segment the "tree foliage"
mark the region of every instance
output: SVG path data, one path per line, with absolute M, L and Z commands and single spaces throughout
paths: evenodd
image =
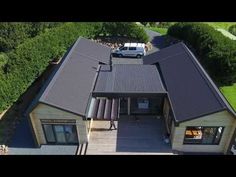
M 4 22 L 0 23 L 0 52 L 6 52 L 16 48 L 17 46 L 26 40 L 26 39 L 31 38 L 41 33 L 46 31 L 46 30 L 57 26 L 61 24 L 62 23 L 54 22 Z
M 102 35 L 116 36 L 129 37 L 144 43 L 148 42 L 148 37 L 144 29 L 133 22 L 105 22 L 100 24 L 101 26 L 100 30 L 98 33 L 99 35 L 104 34 Z

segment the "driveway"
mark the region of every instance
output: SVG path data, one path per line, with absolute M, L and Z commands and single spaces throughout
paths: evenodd
M 147 29 L 145 29 L 146 32 L 149 37 L 149 41 L 150 41 L 153 47 L 152 50 L 148 51 L 147 54 L 148 55 L 157 51 L 158 51 L 163 48 L 167 47 L 172 44 L 172 40 L 169 36 L 163 35 L 160 34 L 160 33 Z

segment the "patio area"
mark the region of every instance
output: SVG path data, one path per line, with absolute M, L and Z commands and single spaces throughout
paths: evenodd
M 118 121 L 115 122 L 117 126 L 117 130 L 108 130 L 110 123 L 109 121 L 93 121 L 92 128 L 88 145 L 87 151 L 86 155 L 121 155 L 125 154 L 130 155 L 135 155 L 135 154 L 139 155 L 154 154 L 159 155 L 163 154 L 167 155 L 172 154 L 171 145 L 164 142 L 163 137 L 165 130 L 165 126 L 163 120 L 153 116 L 137 116 L 136 120 L 134 116 L 121 116 Z

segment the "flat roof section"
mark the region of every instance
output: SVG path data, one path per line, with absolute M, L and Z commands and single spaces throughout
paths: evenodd
M 120 64 L 116 64 L 118 65 L 114 65 L 110 68 L 109 66 L 102 66 L 100 69 L 96 83 L 93 93 L 128 93 L 126 94 L 133 93 L 166 93 L 166 91 L 161 80 L 161 79 L 160 75 L 156 66 L 152 65 L 128 64 L 130 65 Z

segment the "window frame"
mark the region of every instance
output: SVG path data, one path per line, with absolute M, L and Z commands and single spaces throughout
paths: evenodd
M 136 51 L 137 49 L 137 47 L 129 47 L 129 49 L 127 50 L 132 51 Z
M 128 49 L 128 47 L 123 47 L 119 50 L 122 51 L 127 51 Z
M 78 145 L 79 143 L 78 132 L 75 124 L 55 124 L 45 123 L 40 124 L 42 125 L 44 135 L 46 142 L 46 144 L 57 145 Z M 69 142 L 67 137 L 65 133 L 66 132 L 65 130 L 65 126 L 68 126 L 66 125 L 70 125 L 75 127 L 76 133 L 77 142 Z M 63 131 L 66 142 L 64 143 L 62 143 L 58 142 L 57 136 L 56 135 L 55 126 L 61 126 L 63 127 Z M 45 129 L 44 125 L 50 125 L 52 128 L 53 135 L 55 140 L 55 142 L 49 142 L 47 138 Z
M 187 126 L 185 129 L 184 134 L 183 145 L 219 145 L 221 141 L 224 131 L 225 127 L 224 126 Z M 186 132 L 188 128 L 191 128 L 192 127 L 192 128 L 201 127 L 201 131 L 204 132 L 204 129 L 209 128 L 216 128 L 216 131 L 214 133 L 214 137 L 211 143 L 202 143 L 203 139 L 203 136 L 201 139 L 201 143 L 197 143 L 185 142 L 186 140 Z M 222 127 L 222 131 L 220 135 L 219 139 L 217 143 L 214 143 L 216 139 L 216 135 L 218 131 L 218 129 L 221 127 Z

